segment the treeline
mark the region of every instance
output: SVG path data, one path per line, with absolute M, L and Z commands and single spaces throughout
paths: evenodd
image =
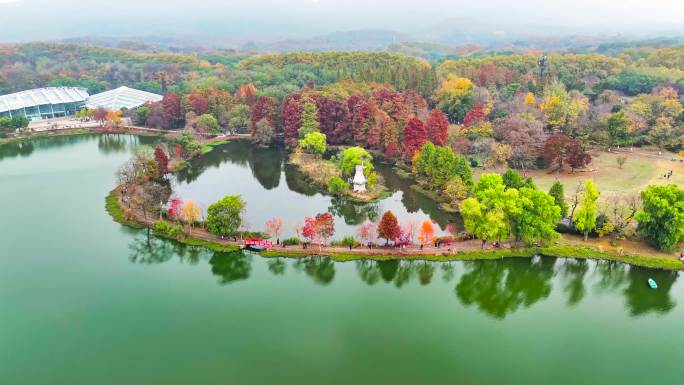
M 32 43 L 0 47 L 0 93 L 7 93 L 45 86 L 81 86 L 94 93 L 124 85 L 156 93 L 172 92 L 182 94 L 197 88 L 208 88 L 215 87 L 234 94 L 242 84 L 252 83 L 258 88 L 261 96 L 269 96 L 280 100 L 308 84 L 322 85 L 343 80 L 369 81 L 387 83 L 400 90 L 415 89 L 428 97 L 437 83 L 433 67 L 424 60 L 398 54 L 378 53 L 331 53 L 270 55 L 256 56 L 245 60 L 237 54 L 224 51 L 209 52 L 195 55 L 172 53 L 147 53 L 114 48 L 56 43 Z
M 438 81 L 433 68 L 427 61 L 413 57 L 394 53 L 342 52 L 325 52 L 323 53 L 292 53 L 280 55 L 262 55 L 251 57 L 240 63 L 240 68 L 256 70 L 264 68 L 284 69 L 293 66 L 309 68 L 314 72 L 326 72 L 334 74 L 334 81 L 352 80 L 358 82 L 368 82 L 387 83 L 399 90 L 413 89 L 427 97 L 431 94 Z

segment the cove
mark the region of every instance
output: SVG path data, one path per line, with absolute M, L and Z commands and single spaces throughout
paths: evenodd
M 318 257 L 295 260 L 240 254 L 219 254 L 155 238 L 115 223 L 103 209 L 104 198 L 115 185 L 115 172 L 137 145 L 154 139 L 119 135 L 88 135 L 38 140 L 0 148 L 0 384 L 111 384 L 134 383 L 195 384 L 231 383 L 248 384 L 338 384 L 461 383 L 514 384 L 643 383 L 653 379 L 674 384 L 679 380 L 684 337 L 679 331 L 684 315 L 680 302 L 684 291 L 678 272 L 650 270 L 612 262 L 546 258 L 440 263 L 413 261 L 362 261 L 341 263 Z M 315 192 L 283 163 L 284 154 L 232 144 L 200 160 L 177 179 L 177 191 L 204 202 L 229 192 L 244 194 L 248 204 L 248 218 L 255 227 L 273 215 L 302 217 L 333 206 L 331 199 Z M 443 227 L 459 218 L 439 219 L 439 212 L 407 187 L 387 179 L 393 195 L 377 205 L 411 215 L 432 217 Z M 342 214 L 337 216 L 338 233 L 353 230 L 353 223 L 367 217 L 366 207 L 340 205 Z M 660 289 L 653 291 L 644 282 L 648 276 L 657 280 Z

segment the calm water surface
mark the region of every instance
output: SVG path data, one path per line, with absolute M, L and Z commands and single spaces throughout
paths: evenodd
M 684 288 L 676 273 L 646 270 L 613 263 L 543 258 L 464 263 L 384 262 L 335 263 L 319 257 L 296 261 L 245 255 L 221 255 L 152 238 L 114 223 L 103 210 L 105 196 L 115 184 L 114 172 L 142 139 L 126 136 L 81 136 L 0 147 L 0 384 L 597 384 L 680 383 L 684 344 L 684 312 L 680 304 Z M 204 205 L 226 194 L 241 193 L 247 198 L 249 219 L 255 229 L 275 214 L 290 221 L 328 209 L 337 214 L 338 233 L 353 232 L 354 225 L 389 208 L 402 216 L 421 220 L 429 215 L 442 226 L 459 221 L 442 213 L 387 172 L 386 176 L 394 195 L 372 207 L 336 202 L 317 194 L 293 172 L 284 167 L 279 151 L 259 151 L 243 145 L 229 145 L 196 163 L 191 171 L 178 177 L 178 194 L 195 199 Z M 658 281 L 659 290 L 648 290 L 645 281 L 650 276 Z

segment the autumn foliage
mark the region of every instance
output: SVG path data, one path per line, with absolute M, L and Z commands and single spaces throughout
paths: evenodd
M 429 140 L 434 144 L 438 146 L 443 146 L 447 143 L 448 135 L 448 120 L 446 116 L 442 111 L 438 109 L 433 109 L 430 113 L 428 117 L 427 124 L 427 131 Z
M 410 160 L 416 152 L 420 151 L 422 147 L 428 140 L 427 132 L 422 121 L 416 117 L 412 117 L 405 126 L 404 130 L 403 153 L 404 159 Z
M 155 148 L 154 154 L 155 160 L 157 164 L 158 170 L 160 175 L 168 174 L 169 171 L 168 166 L 169 162 L 169 158 L 164 149 L 159 146 Z
M 485 116 L 483 107 L 481 103 L 477 103 L 466 113 L 463 124 L 466 127 L 470 127 L 479 124 L 485 120 Z
M 556 166 L 558 170 L 562 169 L 567 163 L 573 170 L 584 167 L 591 162 L 591 156 L 584 151 L 580 143 L 575 139 L 562 134 L 554 134 L 546 140 L 543 151 L 544 159 L 548 167 Z
M 329 213 L 320 213 L 315 216 L 315 218 L 307 217 L 305 219 L 305 223 L 302 229 L 302 235 L 311 243 L 317 243 L 320 245 L 327 242 L 335 233 L 334 220 L 333 216 Z
M 390 241 L 394 241 L 399 237 L 400 233 L 400 229 L 397 218 L 390 210 L 384 213 L 378 226 L 378 237 L 385 239 L 389 243 Z

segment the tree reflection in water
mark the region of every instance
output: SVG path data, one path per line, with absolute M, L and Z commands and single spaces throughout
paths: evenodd
M 564 289 L 568 296 L 567 303 L 571 306 L 576 305 L 584 298 L 586 291 L 584 284 L 584 278 L 588 270 L 588 262 L 583 259 L 568 259 L 564 261 L 561 269 L 566 282 Z
M 214 275 L 219 277 L 219 283 L 223 285 L 232 283 L 236 281 L 245 280 L 249 278 L 251 271 L 252 256 L 239 251 L 232 253 L 215 253 L 208 262 L 211 266 L 211 270 Z
M 460 231 L 464 229 L 462 218 L 457 214 L 444 211 L 437 202 L 411 188 L 411 186 L 414 182 L 408 179 L 400 178 L 390 165 L 379 163 L 376 168 L 377 172 L 381 175 L 385 182 L 386 187 L 393 193 L 399 191 L 402 193 L 401 201 L 403 205 L 409 213 L 415 213 L 421 210 L 425 213 L 436 223 L 440 226 L 441 230 L 445 230 L 448 225 L 452 225 L 456 230 Z
M 382 273 L 379 266 L 377 262 L 368 260 L 360 260 L 356 262 L 356 269 L 359 276 L 362 281 L 367 284 L 371 286 L 379 282 L 382 277 Z
M 285 274 L 287 264 L 286 263 L 282 258 L 275 258 L 267 261 L 268 269 L 274 275 L 278 276 L 279 275 L 281 276 Z
M 312 256 L 308 257 L 302 258 L 296 260 L 293 266 L 297 271 L 304 271 L 316 283 L 324 286 L 330 284 L 333 280 L 335 276 L 335 264 L 329 257 L 317 256 Z
M 129 246 L 130 253 L 129 260 L 134 263 L 151 264 L 163 263 L 171 260 L 175 255 L 183 263 L 193 265 L 197 264 L 200 260 L 207 260 L 214 253 L 202 247 L 189 246 L 176 242 L 169 241 L 165 239 L 159 238 L 153 235 L 149 235 L 145 232 L 140 232 Z
M 495 318 L 502 319 L 521 307 L 529 307 L 544 298 L 548 297 L 552 291 L 550 281 L 554 274 L 555 258 L 509 258 L 509 259 L 490 261 L 464 262 L 469 271 L 461 277 L 460 282 L 456 285 L 455 293 L 465 306 L 476 305 L 483 312 Z
M 331 206 L 327 209 L 332 215 L 343 218 L 346 224 L 351 225 L 359 225 L 363 223 L 367 220 L 373 222 L 377 221 L 379 214 L 379 207 L 378 203 L 360 203 L 351 201 L 343 197 L 333 197 L 331 200 Z
M 189 183 L 195 181 L 203 173 L 208 169 L 218 167 L 222 164 L 228 162 L 237 165 L 248 166 L 253 176 L 265 189 L 270 190 L 279 186 L 285 157 L 283 148 L 261 148 L 254 146 L 247 142 L 240 141 L 237 141 L 218 146 L 212 151 L 202 156 L 191 161 L 190 166 L 177 174 L 177 180 L 181 182 L 185 182 Z
M 624 290 L 626 302 L 631 316 L 639 316 L 649 313 L 666 314 L 674 308 L 675 304 L 670 296 L 670 290 L 678 277 L 678 272 L 674 271 L 653 270 L 632 266 L 629 268 L 628 281 L 628 285 Z M 658 289 L 651 289 L 647 282 L 648 278 L 653 278 L 657 283 Z
M 607 261 L 590 261 L 582 259 L 558 259 L 551 257 L 511 258 L 500 260 L 453 262 L 433 262 L 414 260 L 392 260 L 382 261 L 360 260 L 355 261 L 356 272 L 361 281 L 372 287 L 383 282 L 401 288 L 415 279 L 420 286 L 430 285 L 438 268 L 444 283 L 453 282 L 457 265 L 464 266 L 465 272 L 459 278 L 454 290 L 457 299 L 465 306 L 476 306 L 482 313 L 497 319 L 502 319 L 520 309 L 528 308 L 550 296 L 552 289 L 552 281 L 556 276 L 565 295 L 567 306 L 577 306 L 587 295 L 585 280 L 593 263 L 593 273 L 589 277 L 596 293 L 620 293 L 625 297 L 624 305 L 629 314 L 634 317 L 649 314 L 667 314 L 677 305 L 669 294 L 678 277 L 678 272 L 648 269 Z M 129 246 L 131 252 L 129 258 L 132 263 L 153 264 L 167 262 L 177 256 L 182 263 L 195 264 L 202 260 L 208 260 L 212 273 L 220 278 L 219 283 L 225 284 L 248 279 L 251 273 L 253 257 L 250 253 L 214 253 L 203 248 L 187 246 L 140 232 Z M 336 272 L 335 262 L 326 256 L 310 256 L 293 260 L 292 265 L 293 271 L 302 272 L 318 284 L 327 286 L 334 280 Z M 270 274 L 284 277 L 288 263 L 288 258 L 270 258 L 265 261 Z M 658 289 L 651 289 L 647 283 L 647 278 L 654 278 L 658 284 Z
M 7 158 L 13 158 L 19 156 L 26 157 L 32 154 L 35 149 L 34 142 L 14 142 L 10 143 L 4 144 L 0 146 L 0 160 Z

